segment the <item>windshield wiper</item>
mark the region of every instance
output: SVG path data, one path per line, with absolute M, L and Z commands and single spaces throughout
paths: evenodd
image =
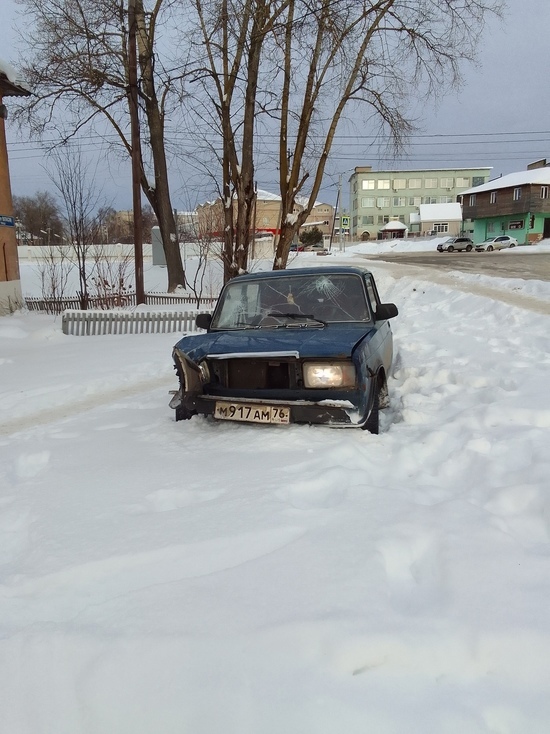
M 328 324 L 327 322 L 318 318 L 313 315 L 295 313 L 295 312 L 290 313 L 276 312 L 269 312 L 266 316 L 273 317 L 284 317 L 289 318 L 294 320 L 305 321 L 311 321 L 327 326 Z

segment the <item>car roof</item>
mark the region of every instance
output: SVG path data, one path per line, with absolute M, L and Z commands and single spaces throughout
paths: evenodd
M 363 276 L 366 274 L 370 275 L 370 271 L 358 267 L 350 266 L 324 266 L 320 267 L 295 268 L 280 270 L 273 270 L 248 273 L 233 278 L 230 282 L 271 278 L 275 278 L 293 276 L 300 276 L 341 275 L 346 275 L 346 274 Z

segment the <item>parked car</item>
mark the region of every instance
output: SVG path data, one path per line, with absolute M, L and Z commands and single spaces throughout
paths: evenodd
M 195 324 L 206 332 L 183 337 L 174 347 L 173 357 L 180 386 L 170 402 L 178 422 L 200 413 L 218 420 L 274 424 L 305 423 L 364 428 L 375 434 L 379 429 L 379 409 L 388 405 L 388 378 L 393 354 L 393 341 L 389 320 L 398 314 L 398 308 L 392 303 L 381 303 L 373 275 L 359 268 L 343 266 L 307 268 L 254 273 L 236 277 L 224 286 L 213 314 L 198 314 Z
M 518 245 L 517 239 L 506 235 L 497 236 L 488 238 L 484 241 L 476 246 L 475 248 L 477 252 L 499 250 L 508 248 L 512 248 Z
M 458 237 L 452 237 L 437 245 L 437 252 L 443 252 L 464 251 L 471 252 L 474 246 L 473 241 L 467 237 L 462 236 Z

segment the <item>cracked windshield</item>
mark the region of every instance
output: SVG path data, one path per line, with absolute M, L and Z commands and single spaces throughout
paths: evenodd
M 220 308 L 212 324 L 212 328 L 221 329 L 232 329 L 287 326 L 315 326 L 319 327 L 332 322 L 370 321 L 363 280 L 357 275 L 290 276 L 286 278 L 260 278 L 241 283 L 230 284 L 224 292 Z

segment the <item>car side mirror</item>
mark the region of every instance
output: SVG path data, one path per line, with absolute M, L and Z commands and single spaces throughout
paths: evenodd
M 398 309 L 396 305 L 392 303 L 386 303 L 384 304 L 379 304 L 376 310 L 375 319 L 377 321 L 385 320 L 393 318 L 398 315 Z
M 196 316 L 195 323 L 198 328 L 208 330 L 210 326 L 212 319 L 212 315 L 208 313 L 201 313 Z

